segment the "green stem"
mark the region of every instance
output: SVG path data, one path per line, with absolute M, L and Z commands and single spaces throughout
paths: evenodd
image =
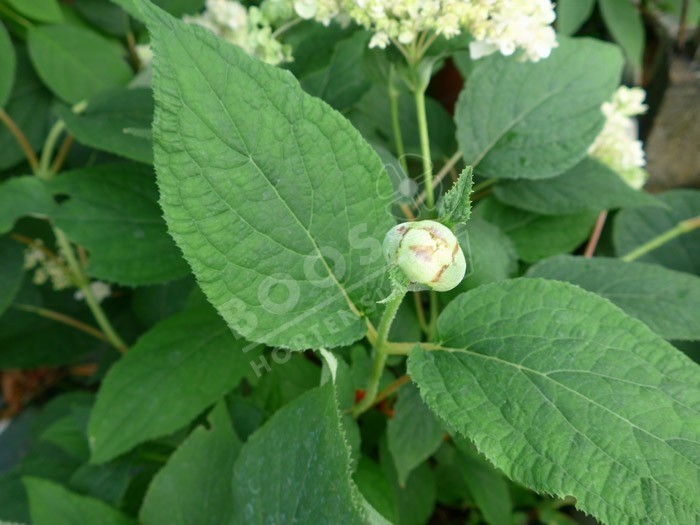
M 42 317 L 64 324 L 90 335 L 105 342 L 110 342 L 103 333 L 95 328 L 83 322 L 56 311 L 25 304 L 13 303 L 11 306 L 15 309 L 35 314 Z
M 435 336 L 436 332 L 437 325 L 437 321 L 439 314 L 439 301 L 438 296 L 436 291 L 431 290 L 429 300 L 430 298 L 430 311 L 429 332 L 428 334 L 429 340 L 433 340 Z
M 406 159 L 405 151 L 400 124 L 399 115 L 399 106 L 398 101 L 400 93 L 393 85 L 393 67 L 391 68 L 389 78 L 388 91 L 390 103 L 392 126 L 396 151 L 397 153 L 398 159 L 406 175 L 408 175 L 408 169 Z
M 4 109 L 0 108 L 0 120 L 7 128 L 13 136 L 21 148 L 32 170 L 38 170 L 38 160 L 35 153 L 24 134 L 11 117 L 6 113 Z
M 91 290 L 89 284 L 89 280 L 77 259 L 69 240 L 60 229 L 54 227 L 54 230 L 57 242 L 72 274 L 75 284 L 82 292 L 85 298 L 87 304 L 100 328 L 109 341 L 115 348 L 121 352 L 127 351 L 127 346 L 116 332 Z
M 59 120 L 52 126 L 43 147 L 41 155 L 37 174 L 43 179 L 46 180 L 50 179 L 53 175 L 50 168 L 51 159 L 53 154 L 53 151 L 59 138 L 65 127 L 63 120 Z
M 482 191 L 491 187 L 496 181 L 496 179 L 492 178 L 491 178 L 473 186 L 472 193 L 474 194 Z
M 405 292 L 391 298 L 387 304 L 379 325 L 377 332 L 377 338 L 375 343 L 372 369 L 365 395 L 363 399 L 353 408 L 352 413 L 355 418 L 359 417 L 363 413 L 373 405 L 377 397 L 379 385 L 388 355 L 386 349 L 389 332 L 394 319 L 405 295 Z
M 654 250 L 666 243 L 682 235 L 690 232 L 696 229 L 700 228 L 700 215 L 696 217 L 682 221 L 672 228 L 654 238 L 623 256 L 621 260 L 628 262 L 633 261 Z
M 2 13 L 9 18 L 13 20 L 20 25 L 21 25 L 27 29 L 31 29 L 32 25 L 30 21 L 22 17 L 18 14 L 11 10 L 6 7 L 0 2 L 0 13 Z
M 418 121 L 423 167 L 424 182 L 426 194 L 426 203 L 429 209 L 434 209 L 434 197 L 431 156 L 429 138 L 425 102 L 425 89 L 417 88 L 414 94 Z

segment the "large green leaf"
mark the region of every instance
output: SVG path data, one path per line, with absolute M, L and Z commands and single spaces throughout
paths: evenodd
M 263 524 L 268 525 L 292 523 L 340 523 L 348 525 L 365 523 L 364 514 L 360 509 L 355 487 L 350 478 L 349 463 L 350 459 L 349 450 L 344 438 L 332 383 L 328 383 L 309 391 L 281 409 L 259 430 L 253 434 L 243 447 L 234 468 L 233 485 L 234 523 L 250 525 Z
M 405 486 L 407 477 L 413 469 L 429 458 L 441 445 L 445 432 L 442 425 L 429 410 L 420 397 L 418 390 L 412 385 L 406 385 L 399 392 L 394 415 L 387 424 L 387 443 L 395 464 L 399 485 Z
M 197 427 L 168 460 L 164 468 L 160 470 L 151 483 L 140 511 L 141 521 L 146 525 L 190 525 L 195 523 L 199 525 L 229 525 L 232 515 L 233 467 L 241 447 L 241 443 L 232 427 L 225 403 L 219 403 L 210 414 L 208 428 L 201 426 Z
M 609 524 L 670 523 L 687 524 L 700 522 L 700 368 L 640 322 L 629 317 L 605 299 L 567 283 L 537 279 L 520 279 L 478 287 L 449 304 L 438 320 L 438 344 L 414 349 L 409 358 L 409 372 L 427 403 L 445 422 L 473 441 L 479 450 L 494 464 L 513 479 L 537 491 L 576 498 L 578 507 Z
M 556 4 L 557 10 L 557 29 L 559 33 L 566 35 L 571 35 L 577 31 L 586 21 L 591 15 L 595 6 L 596 0 L 558 0 Z
M 645 30 L 642 15 L 632 0 L 598 0 L 602 17 L 610 33 L 617 43 L 623 48 L 628 59 L 637 71 L 641 73 L 645 41 Z
M 31 517 L 33 525 L 136 525 L 136 521 L 110 506 L 96 499 L 74 493 L 54 482 L 38 478 L 26 477 L 24 482 L 29 497 Z
M 507 58 L 497 54 L 484 60 L 471 75 L 457 103 L 455 118 L 457 126 L 457 138 L 466 163 L 475 167 L 477 174 L 489 177 L 515 179 L 520 178 L 537 179 L 553 177 L 572 167 L 584 158 L 588 148 L 602 128 L 604 120 L 600 105 L 609 99 L 618 85 L 622 66 L 622 58 L 615 46 L 594 40 L 561 38 L 551 57 L 536 63 L 522 62 L 513 57 Z
M 55 204 L 51 194 L 46 185 L 42 180 L 34 176 L 23 176 L 11 178 L 0 183 L 0 235 L 9 232 L 13 227 L 16 220 L 24 216 L 29 215 L 44 217 L 48 216 L 54 208 Z
M 98 34 L 88 29 L 70 25 L 55 25 L 51 26 L 35 26 L 28 31 L 28 43 L 30 55 L 39 76 L 49 89 L 65 101 L 73 104 L 92 97 L 105 90 L 124 86 L 132 76 L 132 72 L 116 47 Z
M 20 288 L 24 274 L 23 265 L 24 260 L 21 246 L 16 242 L 4 237 L 0 237 L 0 317 L 10 305 Z
M 249 370 L 249 362 L 258 356 L 258 351 L 242 352 L 245 341 L 237 340 L 225 324 L 208 305 L 205 309 L 189 310 L 168 318 L 150 330 L 109 370 L 99 391 L 89 425 L 89 435 L 93 462 L 104 462 L 129 450 L 139 443 L 168 434 L 184 426 L 236 385 Z
M 589 236 L 597 215 L 596 211 L 586 211 L 574 214 L 551 216 L 534 213 L 507 206 L 490 197 L 474 209 L 474 217 L 487 221 L 499 227 L 513 242 L 521 259 L 527 262 L 532 262 L 565 252 L 569 252 L 575 249 Z
M 509 205 L 536 213 L 556 215 L 576 213 L 588 210 L 598 211 L 617 208 L 659 205 L 658 201 L 645 192 L 633 189 L 608 167 L 590 157 L 585 159 L 561 175 L 543 180 L 519 180 L 499 182 L 494 188 L 494 193 L 499 200 Z
M 152 142 L 134 132 L 150 130 L 153 113 L 153 99 L 150 90 L 142 89 L 119 89 L 105 92 L 91 99 L 86 109 L 78 114 L 72 112 L 70 108 L 63 106 L 59 108 L 58 113 L 65 123 L 68 130 L 81 143 L 96 149 L 120 155 L 129 159 L 145 163 L 152 163 Z
M 667 208 L 645 208 L 624 210 L 616 216 L 613 231 L 614 244 L 617 255 L 622 256 L 643 244 L 674 227 L 680 222 L 700 215 L 700 190 L 670 190 L 656 196 Z M 656 263 L 671 269 L 700 275 L 700 228 L 668 242 L 638 259 L 645 262 Z
M 0 21 L 0 108 L 3 107 L 8 100 L 11 93 L 15 77 L 16 57 L 13 44 L 7 31 L 4 25 Z
M 366 328 L 361 298 L 383 284 L 385 268 L 379 242 L 394 222 L 389 213 L 391 187 L 378 156 L 344 118 L 324 103 L 304 93 L 290 73 L 249 58 L 240 48 L 222 43 L 212 32 L 176 20 L 150 4 L 140 2 L 150 26 L 155 51 L 154 84 L 156 111 L 154 122 L 155 163 L 161 194 L 161 203 L 168 225 L 206 295 L 230 325 L 250 340 L 296 349 L 347 344 L 363 336 Z
M 615 259 L 596 258 L 588 259 L 580 257 L 560 256 L 540 262 L 528 270 L 528 276 L 552 279 L 570 282 L 609 299 L 631 316 L 638 318 L 663 338 L 678 340 L 700 340 L 700 324 L 697 319 L 700 308 L 700 277 L 667 269 L 658 265 L 635 262 L 626 262 Z
M 17 54 L 16 72 L 14 86 L 9 99 L 3 108 L 23 132 L 29 143 L 35 150 L 39 148 L 45 138 L 49 127 L 51 95 L 44 87 L 34 72 L 25 48 L 19 44 L 16 48 Z M 15 138 L 3 124 L 0 128 L 0 169 L 5 169 L 13 166 L 25 158 L 23 151 Z
M 84 246 L 90 253 L 87 270 L 90 276 L 126 285 L 156 284 L 181 277 L 188 273 L 187 266 L 174 242 L 168 234 L 157 203 L 158 194 L 152 167 L 135 164 L 124 163 L 98 166 L 65 173 L 51 181 L 52 192 L 69 196 L 51 215 L 56 225 L 74 241 Z
M 17 12 L 34 20 L 47 23 L 53 23 L 62 21 L 63 17 L 58 0 L 6 0 L 7 3 L 14 8 Z

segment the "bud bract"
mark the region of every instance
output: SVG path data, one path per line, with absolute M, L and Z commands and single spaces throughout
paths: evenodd
M 466 271 L 466 260 L 455 235 L 449 228 L 435 221 L 425 220 L 399 224 L 390 230 L 386 235 L 383 246 L 385 258 L 389 264 L 398 266 L 410 282 L 409 290 L 431 289 L 437 291 L 448 291 L 457 286 L 463 279 Z

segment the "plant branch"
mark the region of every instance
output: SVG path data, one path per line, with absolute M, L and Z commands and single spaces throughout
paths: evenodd
M 409 375 L 403 375 L 398 378 L 376 395 L 375 404 L 379 403 L 387 398 L 401 388 L 404 384 L 409 383 L 411 379 Z
M 67 134 L 62 143 L 52 164 L 51 165 L 50 172 L 52 175 L 58 173 L 63 165 L 67 156 L 67 155 L 71 148 L 73 143 L 73 137 L 71 134 Z
M 445 164 L 436 175 L 433 181 L 433 188 L 435 189 L 442 181 L 447 174 L 453 169 L 456 164 L 462 157 L 461 151 L 458 151 L 449 158 Z M 425 190 L 423 190 L 416 201 L 415 206 L 417 209 L 425 201 L 427 193 Z
M 352 408 L 352 415 L 356 418 L 373 406 L 378 392 L 378 388 L 388 355 L 385 348 L 392 323 L 405 295 L 405 291 L 392 297 L 391 297 L 387 303 L 378 328 L 376 342 L 374 345 L 374 351 L 372 368 L 367 388 L 363 399 Z
M 602 233 L 608 214 L 607 210 L 603 210 L 599 215 L 590 238 L 585 249 L 584 254 L 584 258 L 591 258 L 594 254 Z
M 678 237 L 694 230 L 700 228 L 700 215 L 696 217 L 682 221 L 672 228 L 654 238 L 625 255 L 620 259 L 627 262 L 633 261 L 654 250 L 674 239 Z
M 427 335 L 431 334 L 430 333 L 430 329 L 428 325 L 426 320 L 425 313 L 422 300 L 421 292 L 413 292 L 413 295 L 416 309 L 416 313 L 421 330 Z
M 432 171 L 432 164 L 426 112 L 425 103 L 425 90 L 419 88 L 414 92 L 420 139 L 424 182 L 426 197 L 425 201 L 429 209 L 434 209 L 434 193 Z
M 24 134 L 11 117 L 6 113 L 4 109 L 0 108 L 0 119 L 10 132 L 20 146 L 32 170 L 36 171 L 39 165 L 37 156 Z
M 12 307 L 18 310 L 37 314 L 42 317 L 47 318 L 72 327 L 105 342 L 110 342 L 103 332 L 81 321 L 56 311 L 25 304 L 13 303 Z
M 85 298 L 86 302 L 94 317 L 98 325 L 109 341 L 115 348 L 121 352 L 127 351 L 127 346 L 116 332 L 106 315 L 104 311 L 96 299 L 89 285 L 89 281 L 77 259 L 69 240 L 60 229 L 54 227 L 57 242 L 72 274 L 75 284 L 82 292 Z
M 50 164 L 53 153 L 53 151 L 58 140 L 65 127 L 63 120 L 58 120 L 51 128 L 42 149 L 41 157 L 38 168 L 36 171 L 38 176 L 46 180 L 51 178 L 53 174 L 50 169 Z

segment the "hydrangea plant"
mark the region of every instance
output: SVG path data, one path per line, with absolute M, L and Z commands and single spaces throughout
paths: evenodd
M 625 57 L 615 44 L 554 32 L 555 8 L 549 0 L 262 0 L 118 0 L 113 3 L 0 0 L 0 363 L 3 409 L 0 430 L 0 521 L 40 525 L 165 524 L 262 524 L 591 523 L 618 525 L 700 523 L 700 322 L 700 193 L 692 189 L 646 194 L 645 156 L 634 118 L 647 110 L 643 89 L 621 85 Z M 454 110 L 439 103 L 442 70 L 462 77 Z

